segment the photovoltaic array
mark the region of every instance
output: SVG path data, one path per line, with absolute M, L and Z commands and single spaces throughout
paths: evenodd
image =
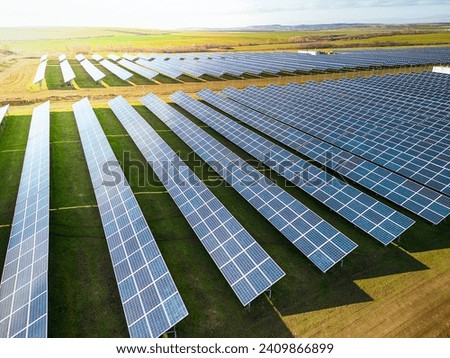
M 151 80 L 158 75 L 158 72 L 143 67 L 135 63 L 125 59 L 120 59 L 122 60 L 118 60 L 118 64 L 119 64 L 127 69 L 144 77 Z
M 184 304 L 143 215 L 136 199 L 121 169 L 105 135 L 87 98 L 73 105 L 74 111 L 100 214 L 111 258 L 130 335 L 133 338 L 155 338 L 162 335 L 189 314 Z M 114 172 L 120 175 L 120 182 L 114 182 L 114 177 L 108 176 L 104 166 L 114 166 Z
M 356 244 L 297 200 L 219 142 L 166 103 L 154 95 L 149 95 L 141 99 L 144 104 L 203 159 L 262 215 L 305 255 L 311 262 L 323 272 L 325 272 L 356 248 Z M 188 101 L 182 102 L 183 93 L 178 92 L 171 97 L 186 108 L 191 109 Z
M 50 183 L 50 146 L 49 142 L 50 124 L 50 104 L 47 102 L 34 109 L 31 124 L 13 220 L 12 228 L 6 255 L 0 287 L 0 337 L 7 338 L 43 338 L 47 337 L 48 305 L 48 258 Z
M 223 94 L 234 101 L 228 100 L 224 103 L 209 95 L 204 97 L 219 108 L 288 146 L 380 195 L 431 222 L 437 224 L 446 218 L 450 213 L 450 201 L 449 197 L 419 183 L 410 178 L 401 175 L 390 170 L 387 166 L 383 166 L 358 155 L 358 151 L 348 151 L 344 149 L 345 144 L 340 145 L 338 141 L 327 141 L 327 134 L 331 137 L 335 132 L 339 132 L 339 124 L 335 121 L 335 128 L 327 127 L 327 119 L 333 116 L 328 113 L 324 115 L 326 107 L 313 115 L 299 114 L 298 110 L 309 107 L 298 101 L 287 106 L 282 103 L 289 96 L 282 93 L 277 94 L 273 87 L 260 91 L 255 88 L 249 88 L 243 92 L 232 88 L 224 89 Z M 410 124 L 402 122 L 400 127 L 403 131 L 406 127 L 414 129 L 422 139 L 420 145 L 444 140 L 443 136 L 426 134 L 429 130 L 427 126 Z M 387 118 L 390 114 L 386 111 L 384 117 L 380 114 L 378 118 Z M 443 178 L 449 178 L 450 174 L 445 174 Z M 374 147 L 373 152 L 377 153 L 378 149 Z M 320 118 L 324 118 L 321 125 Z M 202 91 L 201 96 L 206 93 Z M 262 95 L 267 91 L 267 95 Z
M 166 189 L 237 296 L 243 305 L 247 305 L 285 275 L 281 269 L 205 185 L 162 139 L 156 132 L 123 97 L 118 97 L 108 102 L 111 108 L 127 131 Z
M 226 116 L 180 92 L 178 92 L 170 97 L 178 104 L 209 126 L 268 166 L 280 175 L 284 177 L 343 217 L 350 222 L 385 245 L 389 244 L 415 223 L 413 220 L 383 204 L 357 189 L 338 179 L 326 172 L 307 162 L 256 133 L 231 120 Z M 214 96 L 214 93 L 207 92 L 201 97 Z

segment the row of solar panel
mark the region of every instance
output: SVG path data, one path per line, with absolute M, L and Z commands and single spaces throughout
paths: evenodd
M 269 108 L 264 100 L 260 100 L 252 94 L 246 96 L 242 93 L 231 88 L 224 91 L 226 95 L 244 105 L 209 94 L 205 91 L 200 93 L 200 97 L 209 101 L 219 108 L 235 116 L 245 122 L 305 155 L 332 169 L 354 181 L 402 206 L 424 218 L 436 224 L 446 218 L 450 212 L 450 205 L 449 198 L 417 183 L 361 158 L 324 141 L 307 133 L 309 129 L 304 126 L 304 131 L 298 130 L 287 124 L 299 122 L 293 118 L 291 123 L 288 119 L 290 115 L 283 110 L 277 109 L 275 102 L 272 102 L 274 107 Z M 253 110 L 248 107 L 256 108 L 258 111 Z M 275 122 L 273 118 L 280 120 Z
M 212 128 L 282 176 L 289 180 L 297 186 L 320 201 L 374 238 L 386 245 L 393 241 L 412 225 L 414 221 L 390 208 L 356 189 L 296 156 L 288 151 L 228 118 L 209 107 L 179 92 L 170 97 L 179 105 Z
M 175 71 L 179 70 L 197 76 L 208 74 L 219 76 L 226 74 L 241 76 L 246 73 L 260 74 L 264 72 L 277 73 L 284 71 L 291 72 L 318 70 L 338 70 L 349 68 L 397 65 L 408 65 L 438 62 L 443 63 L 450 62 L 449 49 L 431 49 L 427 50 L 412 51 L 408 50 L 372 52 L 358 51 L 347 53 L 338 53 L 333 56 L 311 56 L 303 54 L 285 53 L 272 53 L 268 54 L 258 53 L 225 53 L 217 55 L 211 54 L 198 54 L 191 56 L 185 54 L 165 55 L 154 54 L 150 55 L 139 54 L 137 57 L 146 61 L 150 61 L 151 65 L 165 63 L 165 67 Z M 132 55 L 129 60 L 136 59 Z
M 215 139 L 187 119 L 177 111 L 154 95 L 149 95 L 141 99 L 143 103 L 164 122 L 207 163 L 211 165 L 226 181 L 291 242 L 320 269 L 325 272 L 335 264 L 341 260 L 357 246 L 353 242 L 290 195 Z
M 106 187 L 104 173 L 101 169 L 105 163 L 117 161 L 87 99 L 74 104 L 74 111 L 99 208 L 131 337 L 158 337 L 188 314 L 135 199 L 126 182 Z M 1 288 L 1 335 L 5 337 L 42 337 L 46 335 L 46 272 L 48 251 L 49 125 L 49 102 L 37 108 L 33 119 L 27 151 L 38 159 L 26 159 L 21 181 L 31 187 L 19 191 L 18 201 Z M 244 306 L 245 306 L 285 275 L 281 269 L 203 184 L 199 178 L 188 190 L 174 178 L 180 176 L 192 182 L 193 173 L 185 166 L 175 166 L 178 171 L 164 184 Z M 147 124 L 149 139 L 154 139 L 153 154 L 159 157 L 161 148 L 166 151 L 165 161 L 176 156 Z M 30 294 L 31 282 L 23 288 L 32 273 L 28 263 L 33 257 L 40 262 L 34 269 L 34 275 L 40 275 L 33 285 L 39 300 Z M 121 120 L 126 121 L 120 114 L 123 110 L 134 111 L 122 98 L 110 102 L 111 106 Z M 47 201 L 40 198 L 31 202 L 29 211 L 23 212 L 23 203 L 33 199 L 33 195 L 42 195 L 47 192 Z M 33 235 L 33 241 L 27 240 L 27 250 L 19 247 L 21 235 Z M 163 178 L 168 174 L 160 162 L 154 169 Z M 23 263 L 11 255 L 27 254 L 27 263 Z M 47 125 L 47 132 L 37 133 L 34 127 Z M 48 150 L 44 154 L 34 146 L 35 141 Z M 30 255 L 29 250 L 39 250 L 39 254 Z M 31 160 L 33 166 L 29 169 L 26 164 Z M 41 180 L 29 180 L 30 175 Z M 24 219 L 26 225 L 18 226 Z M 42 171 L 41 175 L 36 175 L 37 170 Z M 30 225 L 37 228 L 30 231 Z M 36 202 L 46 207 L 36 206 Z M 35 315 L 40 312 L 44 317 Z M 33 210 L 39 210 L 38 216 Z
M 271 86 L 263 90 L 251 88 L 242 91 L 242 96 L 271 112 L 283 116 L 283 121 L 297 128 L 359 156 L 416 181 L 446 195 L 450 195 L 450 184 L 447 178 L 450 177 L 450 151 L 446 145 L 418 143 L 416 138 L 405 136 L 403 142 L 399 143 L 397 138 L 385 131 L 378 135 L 376 131 L 378 127 L 374 122 L 381 116 L 379 112 L 372 115 L 372 122 L 362 121 L 354 109 L 356 104 L 348 103 L 344 100 L 329 98 L 328 91 L 322 98 L 315 88 L 320 87 L 329 87 L 328 83 L 322 84 L 310 83 L 304 86 L 296 85 L 290 85 L 283 88 Z M 391 116 L 391 112 L 395 113 L 396 109 L 386 110 L 381 114 L 384 118 Z M 339 92 L 339 81 L 333 85 L 333 92 Z M 365 102 L 377 102 L 372 96 L 368 95 Z M 363 101 L 358 101 L 358 106 L 362 106 Z
M 433 49 L 394 50 L 374 52 L 368 51 L 339 52 L 332 56 L 311 56 L 303 54 L 287 53 L 230 53 L 208 54 L 154 54 L 150 55 L 140 54 L 136 56 L 125 54 L 121 57 L 114 54 L 107 55 L 109 59 L 119 63 L 122 67 L 114 67 L 109 63 L 102 64 L 103 57 L 97 54 L 93 55 L 94 59 L 123 79 L 127 76 L 132 77 L 123 73 L 124 68 L 151 80 L 160 74 L 176 79 L 184 74 L 195 77 L 200 77 L 206 75 L 220 76 L 229 75 L 240 77 L 247 73 L 257 75 L 265 73 L 278 74 L 282 72 L 288 72 L 293 73 L 302 72 L 351 69 L 399 65 L 418 65 L 440 63 L 450 63 L 450 50 L 446 48 L 431 48 Z M 75 57 L 82 63 L 87 59 L 80 54 Z M 43 80 L 40 75 L 35 77 L 35 83 Z M 60 62 L 66 59 L 65 55 L 60 55 Z M 94 71 L 91 67 L 89 71 Z
M 32 119 L 15 208 L 11 232 L 6 254 L 0 286 L 0 337 L 47 337 L 47 307 L 48 297 L 47 288 L 49 219 L 50 181 L 49 175 L 50 167 L 50 145 L 49 140 L 50 128 L 49 101 L 34 109 Z
M 186 316 L 187 312 L 131 190 L 123 183 L 108 188 L 103 185 L 105 178 L 100 170 L 102 163 L 116 159 L 87 99 L 73 106 L 91 176 L 131 336 L 140 337 L 157 337 Z M 146 158 L 244 306 L 285 275 L 280 268 L 240 225 L 186 165 L 176 155 L 149 125 L 121 96 L 109 102 L 112 109 Z M 177 111 L 152 94 L 142 99 L 143 103 L 170 127 L 226 180 L 320 269 L 325 272 L 356 247 L 354 243 L 297 201 L 191 122 Z M 180 92 L 171 96 L 178 104 L 224 136 L 371 235 L 385 244 L 391 242 L 413 224 L 412 220 L 302 160 L 209 107 Z M 436 223 L 450 214 L 450 203 L 446 198 L 406 180 L 400 180 L 392 173 L 372 179 L 379 167 L 349 154 L 278 121 L 286 108 L 273 104 L 272 118 L 247 107 L 256 103 L 248 94 L 254 95 L 254 89 L 250 88 L 248 93 L 227 89 L 224 93 L 245 106 L 206 90 L 199 93 L 199 97 L 242 121 L 362 184 L 369 179 L 378 184 L 386 179 L 385 187 L 391 190 L 387 198 Z M 27 262 L 18 267 L 19 259 L 7 258 L 6 263 L 0 294 L 0 302 L 7 299 L 12 308 L 0 317 L 0 332 L 5 336 L 44 336 L 46 331 L 46 292 L 39 291 L 39 300 L 31 295 L 32 306 L 25 291 L 31 289 L 30 277 L 22 269 Z M 38 196 L 31 200 L 31 210 L 49 203 L 45 201 L 49 179 L 42 162 L 36 164 L 36 160 L 49 160 L 49 155 L 39 155 L 38 159 L 26 159 L 22 176 L 23 180 L 34 173 L 33 168 L 24 169 L 29 160 L 44 172 L 28 183 L 30 187 L 21 195 L 22 183 L 17 203 L 26 202 L 32 194 Z M 34 224 L 36 229 L 27 233 L 36 236 L 37 229 L 40 236 L 34 244 L 48 247 L 48 211 L 41 210 L 44 219 Z M 23 232 L 15 228 L 15 221 L 25 219 L 22 205 L 16 212 L 7 256 L 21 252 L 15 249 Z M 344 164 L 330 164 L 323 154 L 325 148 L 347 160 Z M 3 281 L 18 279 L 20 272 L 20 282 L 27 288 L 14 292 L 15 285 L 3 285 Z M 38 131 L 38 148 L 46 148 L 43 138 L 49 134 L 45 130 Z M 48 116 L 48 104 L 35 108 L 36 116 Z M 41 272 L 46 272 L 43 261 L 49 253 L 40 251 Z M 159 301 L 148 301 L 150 292 L 156 290 Z M 268 111 L 259 98 L 256 102 L 257 110 Z M 29 313 L 31 306 L 43 313 L 43 317 Z M 364 173 L 354 165 L 367 170 L 359 181 L 353 175 Z M 298 180 L 305 168 L 309 177 L 304 181 Z M 29 148 L 36 150 L 30 131 Z M 28 249 L 36 250 L 29 239 Z M 44 278 L 39 276 L 41 287 Z M 288 160 L 289 168 L 283 167 Z M 181 183 L 174 178 L 183 178 Z M 246 182 L 251 178 L 251 186 Z
M 74 112 L 81 140 L 92 182 L 110 253 L 130 336 L 134 338 L 159 337 L 174 326 L 188 314 L 185 306 L 163 259 L 156 243 L 124 174 L 120 172 L 121 182 L 114 185 L 103 185 L 112 180 L 103 169 L 105 165 L 113 165 L 117 160 L 87 98 L 73 105 Z M 118 166 L 116 172 L 120 170 Z

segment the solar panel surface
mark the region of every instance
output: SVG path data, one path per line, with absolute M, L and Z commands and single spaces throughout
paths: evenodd
M 140 100 L 155 114 L 163 121 L 207 163 L 276 228 L 317 267 L 324 273 L 358 246 L 336 229 L 262 174 L 223 145 L 155 95 L 148 95 Z M 178 100 L 176 95 L 171 98 Z
M 170 98 L 199 119 L 279 174 L 321 202 L 359 228 L 385 245 L 389 244 L 414 224 L 413 220 L 383 204 L 364 193 L 302 159 L 256 133 L 233 121 L 211 108 L 178 91 Z M 226 108 L 233 108 L 231 104 Z
M 129 105 L 123 97 L 118 97 L 108 102 L 111 108 L 140 150 L 176 204 L 242 304 L 247 305 L 285 275 L 283 271 L 193 172 L 184 163 L 135 109 Z
M 43 338 L 47 337 L 48 305 L 48 257 L 50 185 L 50 146 L 49 142 L 50 128 L 50 102 L 45 103 L 34 108 L 18 193 L 15 207 L 11 232 L 6 255 L 0 287 L 0 337 L 7 338 Z
M 136 199 L 120 167 L 109 143 L 87 98 L 73 104 L 74 111 L 98 206 L 109 250 L 130 335 L 133 338 L 155 338 L 161 336 L 185 317 L 188 313 L 160 251 L 143 215 Z M 113 165 L 115 174 L 120 175 L 121 180 L 117 182 L 102 169 L 109 165 Z

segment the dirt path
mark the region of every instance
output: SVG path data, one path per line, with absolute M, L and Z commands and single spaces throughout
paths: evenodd
M 0 73 L 0 104 L 11 104 L 11 114 L 30 114 L 35 104 L 50 100 L 51 102 L 52 110 L 70 110 L 73 103 L 88 96 L 92 104 L 98 106 L 107 106 L 107 101 L 119 95 L 123 96 L 133 104 L 138 103 L 140 98 L 146 94 L 153 93 L 165 98 L 178 90 L 193 94 L 205 88 L 215 91 L 220 91 L 229 86 L 237 88 L 244 88 L 251 85 L 256 86 L 267 86 L 271 84 L 284 85 L 293 82 L 302 83 L 312 80 L 319 81 L 327 79 L 352 78 L 359 76 L 369 76 L 376 74 L 394 73 L 424 70 L 425 68 L 416 68 L 394 69 L 375 71 L 346 72 L 340 73 L 307 75 L 239 80 L 232 80 L 177 84 L 141 85 L 125 87 L 93 88 L 89 89 L 83 88 L 76 90 L 56 90 L 40 89 L 32 83 L 37 66 L 37 59 L 22 59 L 9 68 Z
M 355 281 L 366 293 L 372 297 L 374 301 L 284 317 L 283 319 L 294 335 L 300 337 L 450 337 L 450 268 L 447 260 L 450 255 L 450 248 L 411 255 L 429 267 L 429 270 L 401 274 L 378 278 Z

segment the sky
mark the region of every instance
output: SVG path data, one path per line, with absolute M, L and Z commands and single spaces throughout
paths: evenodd
M 222 28 L 255 25 L 267 25 L 271 24 L 292 25 L 332 23 L 401 23 L 450 21 L 450 0 L 269 0 L 118 0 L 99 1 L 91 0 L 79 0 L 75 1 L 59 0 L 15 0 L 2 7 L 0 14 L 0 27 L 31 26 L 86 26 L 161 29 L 196 28 Z

